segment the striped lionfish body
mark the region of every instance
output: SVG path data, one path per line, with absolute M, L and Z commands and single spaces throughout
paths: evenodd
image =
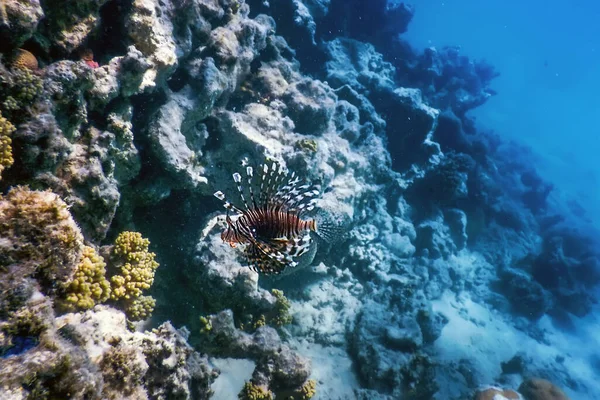
M 247 166 L 245 180 L 238 172 L 232 175 L 238 191 L 242 206 L 237 207 L 227 200 L 220 190 L 213 195 L 223 201 L 227 212 L 226 220 L 227 226 L 221 235 L 222 240 L 234 247 L 239 244 L 247 245 L 244 250 L 250 267 L 254 270 L 266 274 L 278 274 L 288 267 L 298 266 L 297 258 L 309 251 L 313 240 L 311 233 L 318 233 L 317 220 L 302 218 L 313 209 L 320 192 L 317 186 L 302 182 L 292 171 L 291 175 L 277 163 L 273 163 L 270 167 L 266 164 L 261 166 L 259 173 L 255 175 L 253 167 Z M 230 216 L 232 212 L 237 214 L 237 218 Z

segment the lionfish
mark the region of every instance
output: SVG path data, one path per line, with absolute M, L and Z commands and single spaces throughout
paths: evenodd
M 312 258 L 317 248 L 312 233 L 326 241 L 332 242 L 339 228 L 321 212 L 316 218 L 304 219 L 307 214 L 314 210 L 320 194 L 319 186 L 303 182 L 294 172 L 290 173 L 279 164 L 273 163 L 270 167 L 264 163 L 259 169 L 259 174 L 255 175 L 252 166 L 246 166 L 246 186 L 241 175 L 237 172 L 232 175 L 243 207 L 239 208 L 229 202 L 221 191 L 214 192 L 214 196 L 224 202 L 224 206 L 227 210 L 226 220 L 227 226 L 221 235 L 221 239 L 232 247 L 242 243 L 246 245 L 244 250 L 250 269 L 265 274 L 279 274 L 289 267 L 295 267 L 299 265 L 298 259 L 304 255 L 312 253 Z M 236 219 L 230 217 L 232 212 L 238 215 Z

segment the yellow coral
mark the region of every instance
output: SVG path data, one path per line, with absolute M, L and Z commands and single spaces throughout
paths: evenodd
M 272 400 L 273 396 L 272 392 L 260 386 L 256 385 L 251 382 L 246 382 L 241 392 L 237 395 L 240 400 Z
M 212 329 L 212 323 L 209 316 L 209 318 L 202 316 L 200 318 L 201 330 L 200 328 L 201 333 L 206 333 L 211 331 Z
M 125 311 L 130 320 L 135 321 L 141 321 L 149 318 L 153 311 L 156 304 L 155 299 L 150 296 L 141 296 L 134 299 L 134 300 L 127 304 Z
M 9 168 L 13 164 L 14 160 L 12 154 L 11 140 L 10 136 L 15 130 L 15 128 L 10 121 L 3 117 L 0 112 L 0 179 L 4 169 Z
M 140 296 L 143 290 L 149 289 L 153 283 L 155 271 L 159 265 L 154 259 L 156 254 L 149 252 L 148 248 L 150 243 L 148 239 L 143 238 L 141 233 L 125 231 L 120 234 L 115 241 L 113 253 L 116 257 L 124 260 L 124 264 L 120 268 L 120 273 L 111 278 L 111 286 L 112 288 L 111 299 L 117 300 L 122 298 L 126 300 L 132 300 Z
M 292 323 L 292 317 L 289 312 L 291 304 L 289 300 L 285 297 L 283 291 L 273 288 L 271 292 L 276 299 L 274 311 L 274 315 L 270 319 L 270 323 L 271 323 L 278 327 Z
M 300 391 L 300 400 L 308 400 L 312 398 L 316 393 L 316 381 L 312 379 L 310 379 L 303 385 Z
M 254 329 L 257 329 L 261 327 L 266 325 L 266 320 L 265 315 L 263 315 L 261 314 L 258 319 L 254 322 L 254 326 L 253 324 Z
M 110 285 L 105 276 L 106 271 L 104 259 L 99 255 L 93 247 L 85 246 L 83 250 L 82 259 L 78 265 L 73 280 L 68 284 L 66 299 L 63 305 L 67 310 L 86 309 L 90 309 L 96 304 L 104 302 L 110 297 Z
M 124 231 L 119 234 L 115 241 L 113 251 L 115 255 L 125 256 L 127 260 L 131 260 L 132 255 L 134 258 L 136 253 L 148 252 L 149 245 L 150 243 L 148 239 L 143 238 L 139 232 Z

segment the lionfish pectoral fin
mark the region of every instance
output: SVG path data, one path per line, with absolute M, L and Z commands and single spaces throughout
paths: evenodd
M 254 271 L 258 273 L 262 273 L 266 275 L 271 274 L 279 274 L 284 271 L 287 266 L 286 264 L 265 255 L 263 251 L 257 246 L 253 244 L 251 244 L 246 247 L 246 254 L 248 261 L 249 267 Z
M 306 253 L 310 248 L 312 243 L 312 239 L 309 232 L 306 232 L 303 236 L 294 238 L 287 243 L 285 251 L 288 254 L 293 258 L 299 257 Z

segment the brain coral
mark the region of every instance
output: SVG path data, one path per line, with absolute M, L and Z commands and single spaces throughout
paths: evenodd
M 37 58 L 30 52 L 24 49 L 18 49 L 15 56 L 13 63 L 13 67 L 21 69 L 38 70 L 39 66 Z
M 533 378 L 534 379 L 527 379 L 519 386 L 519 392 L 524 396 L 526 400 L 569 400 L 566 394 L 559 388 L 552 383 L 546 380 Z

